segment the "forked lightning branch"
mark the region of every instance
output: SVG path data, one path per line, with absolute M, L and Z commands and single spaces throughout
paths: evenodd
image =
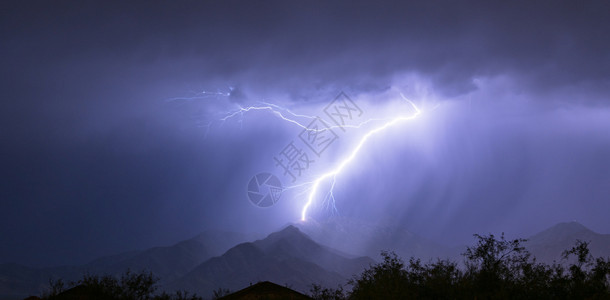
M 271 172 L 261 172 L 252 177 L 247 186 L 247 194 L 250 201 L 258 207 L 270 207 L 278 202 L 284 189 L 305 188 L 303 199 L 304 203 L 301 212 L 301 220 L 305 221 L 313 204 L 322 199 L 332 211 L 336 211 L 335 200 L 333 191 L 338 176 L 346 170 L 348 166 L 358 160 L 361 150 L 378 134 L 392 127 L 398 126 L 416 118 L 422 111 L 411 101 L 400 93 L 401 101 L 409 105 L 409 109 L 396 109 L 392 110 L 396 115 L 364 119 L 365 112 L 342 91 L 321 111 L 320 115 L 307 115 L 295 113 L 288 109 L 278 105 L 261 101 L 261 105 L 241 107 L 237 110 L 227 113 L 218 121 L 225 122 L 233 118 L 243 118 L 245 114 L 258 111 L 267 112 L 291 126 L 296 126 L 301 129 L 300 133 L 292 140 L 287 143 L 273 158 L 273 165 L 285 180 L 289 181 L 290 185 L 284 186 L 279 178 Z M 347 130 L 355 130 L 364 131 L 353 147 L 338 159 L 325 165 L 318 165 L 317 169 L 327 170 L 321 173 L 307 176 L 316 179 L 307 181 L 300 180 L 315 164 L 320 164 L 320 159 L 326 150 L 333 146 Z M 329 188 L 323 193 L 320 189 L 323 184 L 328 184 Z M 228 96 L 215 92 L 213 96 Z

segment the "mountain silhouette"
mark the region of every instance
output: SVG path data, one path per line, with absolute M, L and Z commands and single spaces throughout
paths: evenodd
M 569 249 L 574 246 L 577 240 L 590 242 L 589 247 L 592 257 L 610 257 L 610 234 L 599 234 L 576 222 L 566 222 L 557 224 L 530 237 L 526 243 L 523 243 L 526 247 L 538 261 L 548 263 L 555 261 L 559 263 L 562 262 L 562 252 Z
M 294 226 L 288 226 L 282 230 L 271 234 L 267 238 L 253 242 L 240 244 L 232 248 L 221 256 L 213 258 L 201 264 L 186 275 L 169 286 L 174 289 L 184 289 L 196 292 L 202 296 L 210 295 L 216 289 L 221 288 L 235 291 L 256 282 L 269 281 L 284 285 L 301 292 L 307 292 L 313 282 L 334 288 L 339 284 L 344 284 L 348 278 L 360 272 L 375 261 L 367 257 L 351 258 L 343 256 L 337 251 L 319 244 L 314 241 Z
M 314 282 L 329 287 L 345 284 L 347 280 L 375 262 L 367 255 L 378 256 L 381 250 L 392 250 L 405 260 L 413 256 L 424 259 L 429 258 L 446 257 L 447 248 L 405 230 L 369 224 L 346 218 L 335 218 L 318 224 L 313 220 L 288 226 L 255 242 L 254 236 L 227 232 L 205 232 L 193 238 L 165 247 L 156 247 L 141 251 L 135 251 L 103 257 L 81 266 L 64 266 L 45 268 L 34 268 L 12 263 L 0 265 L 0 299 L 22 299 L 29 295 L 40 294 L 46 289 L 50 278 L 61 278 L 66 282 L 78 280 L 84 273 L 97 274 L 123 274 L 128 268 L 135 272 L 147 269 L 161 279 L 161 288 L 166 290 L 185 289 L 206 297 L 211 296 L 214 289 L 223 288 L 236 291 L 261 281 L 270 281 L 306 293 Z M 599 234 L 576 222 L 558 223 L 530 237 L 524 245 L 540 262 L 566 262 L 561 259 L 562 252 L 572 247 L 577 240 L 590 242 L 589 248 L 593 257 L 610 257 L 610 234 Z M 453 261 L 460 261 L 460 256 L 452 256 Z
M 192 238 L 167 247 L 156 247 L 142 251 L 128 253 L 106 257 L 96 260 L 84 266 L 86 271 L 100 273 L 115 274 L 119 274 L 128 268 L 135 271 L 146 270 L 161 278 L 161 283 L 172 281 L 182 276 L 199 264 L 212 257 L 220 255 L 230 248 L 238 243 L 253 239 L 252 235 L 241 234 L 233 232 L 211 231 L 206 231 Z
M 81 278 L 85 273 L 118 275 L 124 273 L 128 268 L 136 272 L 144 270 L 152 272 L 155 276 L 161 279 L 161 284 L 173 280 L 182 276 L 202 262 L 214 256 L 220 255 L 233 246 L 238 243 L 254 239 L 254 235 L 220 231 L 206 231 L 190 239 L 179 242 L 171 246 L 161 247 L 156 247 L 141 251 L 133 251 L 99 258 L 82 266 L 65 266 L 45 268 L 33 268 L 16 264 L 0 264 L 0 299 L 23 299 L 25 296 L 44 292 L 51 278 L 56 279 L 61 278 L 65 282 L 75 281 Z
M 393 251 L 401 257 L 407 259 L 411 257 L 416 257 L 424 260 L 449 257 L 454 254 L 448 247 L 419 236 L 405 229 L 364 222 L 346 217 L 334 217 L 322 222 L 318 222 L 311 220 L 294 224 L 318 242 L 343 252 L 358 255 L 368 256 L 379 260 L 381 251 L 385 250 L 389 250 Z

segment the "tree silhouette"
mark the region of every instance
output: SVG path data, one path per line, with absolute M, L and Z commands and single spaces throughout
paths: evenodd
M 524 239 L 506 240 L 503 234 L 498 238 L 491 234 L 486 236 L 476 235 L 477 242 L 463 253 L 464 261 L 463 267 L 454 261 L 445 260 L 423 263 L 420 259 L 410 258 L 407 264 L 393 252 L 385 251 L 381 253 L 383 261 L 368 268 L 348 282 L 352 287 L 351 291 L 345 291 L 341 285 L 336 289 L 327 288 L 314 284 L 310 291 L 312 298 L 323 300 L 360 299 L 610 299 L 610 258 L 593 258 L 589 249 L 589 242 L 577 241 L 573 247 L 563 252 L 565 266 L 557 263 L 550 265 L 537 262 L 522 245 Z M 50 289 L 43 299 L 75 299 L 73 292 L 89 295 L 85 299 L 132 300 L 197 300 L 201 298 L 186 292 L 177 292 L 171 295 L 164 292 L 156 295 L 158 279 L 148 272 L 133 273 L 129 270 L 119 277 L 107 275 L 102 276 L 85 274 L 81 280 L 67 285 L 60 279 L 50 281 Z M 220 289 L 214 292 L 216 297 L 223 296 L 228 291 Z
M 50 291 L 41 297 L 44 299 L 52 300 L 75 299 L 82 299 L 125 300 L 201 300 L 195 294 L 191 295 L 187 292 L 179 291 L 172 295 L 165 292 L 158 294 L 154 294 L 157 290 L 157 283 L 159 279 L 155 277 L 152 273 L 143 271 L 136 274 L 128 270 L 119 277 L 108 275 L 98 275 L 86 274 L 78 281 L 70 284 L 70 288 L 66 288 L 61 279 L 50 281 Z
M 457 263 L 446 260 L 424 263 L 412 257 L 407 265 L 392 252 L 382 252 L 383 262 L 372 266 L 349 282 L 353 287 L 352 292 L 347 295 L 347 299 L 610 299 L 610 260 L 601 258 L 593 259 L 586 242 L 577 241 L 574 247 L 564 252 L 564 258 L 576 257 L 575 262 L 566 267 L 556 263 L 549 265 L 537 262 L 523 246 L 524 239 L 506 240 L 503 234 L 498 238 L 491 234 L 486 236 L 476 235 L 477 243 L 463 252 L 465 268 L 460 268 Z

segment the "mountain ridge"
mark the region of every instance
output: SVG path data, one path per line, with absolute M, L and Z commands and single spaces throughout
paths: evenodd
M 314 220 L 296 223 L 295 225 L 315 240 L 323 244 L 343 252 L 355 255 L 365 255 L 380 260 L 381 256 L 380 253 L 387 250 L 396 252 L 400 257 L 407 258 L 414 256 L 425 260 L 439 257 L 444 258 L 453 256 L 453 252 L 449 247 L 437 243 L 429 239 L 420 236 L 403 228 L 362 222 L 350 218 L 342 217 L 334 217 L 318 223 Z
M 372 259 L 364 257 L 356 258 L 349 258 L 341 256 L 327 247 L 317 243 L 294 226 L 290 225 L 279 231 L 271 233 L 264 239 L 237 245 L 220 256 L 212 258 L 198 266 L 182 278 L 170 285 L 171 288 L 191 290 L 203 295 L 209 295 L 216 288 L 241 289 L 249 283 L 261 281 L 269 281 L 289 285 L 296 290 L 306 293 L 313 282 L 330 287 L 345 283 L 346 279 L 362 270 L 374 262 Z
M 350 243 L 345 243 L 341 249 L 337 249 L 311 236 L 296 223 L 271 233 L 262 239 L 249 238 L 244 235 L 232 237 L 224 232 L 202 233 L 188 240 L 180 241 L 170 246 L 158 247 L 101 257 L 84 265 L 33 268 L 14 263 L 0 264 L 0 298 L 21 299 L 28 295 L 41 293 L 48 283 L 49 278 L 62 278 L 65 282 L 81 278 L 84 273 L 118 275 L 131 266 L 133 271 L 140 271 L 132 266 L 137 262 L 144 267 L 156 266 L 156 274 L 161 273 L 168 277 L 161 279 L 162 287 L 194 287 L 190 284 L 182 285 L 178 284 L 180 280 L 193 272 L 204 263 L 211 262 L 204 269 L 203 275 L 226 271 L 226 280 L 235 277 L 240 278 L 233 289 L 246 287 L 249 283 L 271 279 L 279 283 L 289 283 L 304 293 L 310 283 L 324 283 L 334 288 L 338 284 L 345 284 L 346 279 L 374 262 L 371 258 L 358 251 L 350 251 Z M 540 262 L 562 262 L 560 253 L 572 247 L 577 240 L 590 241 L 591 254 L 595 257 L 610 257 L 610 234 L 597 233 L 576 222 L 561 222 L 530 236 L 524 245 Z M 370 249 L 392 250 L 405 260 L 411 258 L 407 254 L 414 248 L 436 254 L 435 243 L 417 243 L 422 240 L 414 234 L 402 229 L 379 229 L 370 224 L 362 225 L 351 219 L 350 221 L 329 223 L 331 230 L 319 230 L 318 235 L 334 230 L 337 234 L 349 233 L 333 243 L 341 243 L 353 238 L 365 239 L 372 234 L 380 233 L 376 240 L 379 244 Z M 223 286 L 217 281 L 201 276 L 200 278 L 209 288 L 216 289 Z M 409 246 L 406 250 L 387 248 L 387 239 L 396 247 Z M 363 234 L 356 234 L 364 227 Z M 318 223 L 310 222 L 316 226 L 323 226 Z M 452 259 L 459 261 L 457 254 Z M 325 237 L 327 242 L 333 236 Z M 205 248 L 205 244 L 213 246 Z M 174 254 L 167 255 L 168 251 Z
M 561 222 L 529 237 L 524 244 L 526 247 L 538 261 L 549 263 L 557 262 L 560 263 L 563 261 L 562 256 L 563 251 L 568 250 L 575 245 L 577 240 L 589 242 L 589 248 L 593 257 L 610 257 L 610 234 L 601 234 L 594 231 L 577 222 L 573 221 L 571 222 Z

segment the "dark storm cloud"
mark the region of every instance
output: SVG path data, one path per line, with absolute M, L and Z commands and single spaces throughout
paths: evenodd
M 171 5 L 156 3 L 144 6 L 131 3 L 90 3 L 23 7 L 6 19 L 4 27 L 12 50 L 29 58 L 31 68 L 36 69 L 49 64 L 53 70 L 57 63 L 69 63 L 75 60 L 104 60 L 104 64 L 149 65 L 157 71 L 165 71 L 169 64 L 180 64 L 179 70 L 169 70 L 168 77 L 192 74 L 208 79 L 238 80 L 258 90 L 294 88 L 306 90 L 322 85 L 351 85 L 355 81 L 384 83 L 398 72 L 413 71 L 429 77 L 436 83 L 435 88 L 449 95 L 456 95 L 473 89 L 472 78 L 508 73 L 520 78 L 529 89 L 589 83 L 603 89 L 609 77 L 610 61 L 606 34 L 609 30 L 605 14 L 609 5 L 603 1 L 581 4 L 568 2 L 499 4 L 485 1 L 466 3 L 433 1 L 424 3 L 389 2 L 377 4 L 367 2 L 298 4 L 286 2 L 183 2 Z
M 2 181 L 1 237 L 11 241 L 0 246 L 0 260 L 41 264 L 80 261 L 100 254 L 176 241 L 209 226 L 249 227 L 251 220 L 243 217 L 255 210 L 251 207 L 233 209 L 244 201 L 242 185 L 293 136 L 289 132 L 269 133 L 269 126 L 255 126 L 252 118 L 243 132 L 232 122 L 205 138 L 204 128 L 196 128 L 192 119 L 207 114 L 215 102 L 194 102 L 180 107 L 166 104 L 165 100 L 203 89 L 228 91 L 235 86 L 226 102 L 233 104 L 288 95 L 296 103 L 332 97 L 341 90 L 357 93 L 383 93 L 409 73 L 430 83 L 438 97 L 459 99 L 478 91 L 490 96 L 488 102 L 481 101 L 481 115 L 493 109 L 494 98 L 504 92 L 502 79 L 510 85 L 509 97 L 517 94 L 520 101 L 547 103 L 556 100 L 563 103 L 607 106 L 610 71 L 608 1 L 574 2 L 513 2 L 509 3 L 431 1 L 414 3 L 245 1 L 117 2 L 18 2 L 4 3 L 0 25 L 3 102 L 0 110 Z M 66 245 L 46 249 L 43 257 L 37 245 L 53 245 L 58 241 Z M 511 176 L 525 171 L 506 166 L 503 170 Z M 515 141 L 505 144 L 507 154 L 520 145 Z M 266 212 L 253 220 L 263 223 L 270 213 Z M 517 127 L 525 129 L 536 122 L 528 120 Z M 596 130 L 593 139 L 606 146 Z M 538 156 L 558 146 L 540 149 Z M 487 195 L 490 191 L 478 190 L 474 194 Z M 506 198 L 518 195 L 519 191 L 511 191 Z M 489 126 L 485 119 L 476 126 Z M 594 161 L 608 158 L 601 154 Z

